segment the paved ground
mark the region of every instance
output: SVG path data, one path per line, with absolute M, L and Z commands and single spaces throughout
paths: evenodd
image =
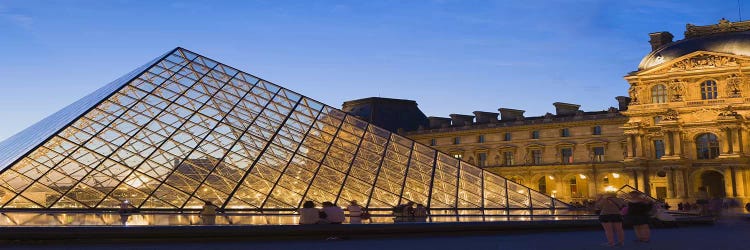
M 183 250 L 202 249 L 324 249 L 328 250 L 345 249 L 367 250 L 426 249 L 608 249 L 600 244 L 605 242 L 603 231 L 582 231 L 534 233 L 472 236 L 427 236 L 380 238 L 359 238 L 340 240 L 297 240 L 275 241 L 255 241 L 249 242 L 240 240 L 203 242 L 141 242 L 135 243 L 121 242 L 99 243 L 66 242 L 52 244 L 35 242 L 6 242 L 1 248 L 24 249 L 178 249 Z M 638 243 L 632 242 L 634 235 L 632 230 L 626 230 L 626 246 L 615 249 L 656 249 L 660 250 L 673 249 L 685 250 L 696 249 L 750 249 L 750 244 L 747 240 L 750 235 L 750 219 L 723 219 L 712 226 L 654 229 L 651 243 Z

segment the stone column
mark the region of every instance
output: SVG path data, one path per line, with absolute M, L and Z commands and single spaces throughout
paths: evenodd
M 681 133 L 678 131 L 673 131 L 671 134 L 673 135 L 674 145 L 674 149 L 673 151 L 676 155 L 681 156 L 682 156 L 682 140 Z
M 689 184 L 691 181 L 689 177 L 689 172 L 687 169 L 683 169 L 682 171 L 683 177 L 683 182 L 685 195 L 684 198 L 690 198 L 691 196 L 692 190 L 690 190 L 690 186 Z
M 737 193 L 739 197 L 744 197 L 746 196 L 746 192 L 745 187 L 746 189 L 745 182 L 746 184 L 745 178 L 745 174 L 743 169 L 734 169 L 735 175 L 736 175 L 736 179 Z
M 633 139 L 633 135 L 626 135 L 626 147 L 625 149 L 627 153 L 627 158 L 633 158 L 634 156 L 634 146 L 633 148 L 634 143 Z
M 725 155 L 731 153 L 731 145 L 730 141 L 731 137 L 731 133 L 729 128 L 723 128 L 722 131 L 723 132 L 718 139 L 722 142 L 720 142 L 720 154 Z
M 674 155 L 673 148 L 673 138 L 672 133 L 671 131 L 667 131 L 665 135 L 665 141 L 664 139 L 665 149 L 665 156 L 672 156 Z
M 740 128 L 733 128 L 731 129 L 732 141 L 731 139 L 732 147 L 732 152 L 736 154 L 737 154 L 741 153 L 742 149 L 741 141 L 739 140 L 740 136 Z
M 734 166 L 730 167 L 730 176 L 731 182 L 732 196 L 730 197 L 738 197 L 739 192 L 738 191 L 737 179 L 736 170 Z M 729 195 L 728 193 L 727 196 Z
M 643 158 L 644 156 L 642 140 L 642 135 L 638 134 L 639 135 L 635 135 L 635 147 L 636 145 L 635 151 L 636 151 L 634 155 L 635 157 L 639 157 Z
M 671 167 L 667 173 L 667 179 L 668 183 L 667 190 L 667 198 L 674 198 L 676 197 L 675 186 L 675 170 L 672 168 Z

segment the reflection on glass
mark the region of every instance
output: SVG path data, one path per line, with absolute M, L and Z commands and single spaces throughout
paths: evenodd
M 489 214 L 507 217 L 520 209 L 530 216 L 532 209 L 547 210 L 546 214 L 565 208 L 566 204 L 403 137 L 389 132 L 336 109 L 276 85 L 184 49 L 178 48 L 110 84 L 6 141 L 0 144 L 0 168 L 0 204 L 3 209 L 55 209 L 59 210 L 114 209 L 125 200 L 144 211 L 182 210 L 199 209 L 207 200 L 228 211 L 295 211 L 304 201 L 346 203 L 356 200 L 368 208 L 387 210 L 396 205 L 411 202 L 425 205 L 433 211 L 435 221 L 456 221 L 455 217 L 439 217 L 441 208 L 448 214 L 470 216 L 459 221 L 485 220 Z M 13 214 L 15 224 L 33 224 L 52 218 L 62 224 L 71 223 L 145 225 L 190 225 L 198 221 L 191 215 L 138 214 L 123 218 L 105 214 Z M 229 216 L 216 218 L 216 224 L 295 224 L 293 216 Z M 387 222 L 387 217 L 377 217 L 376 222 Z

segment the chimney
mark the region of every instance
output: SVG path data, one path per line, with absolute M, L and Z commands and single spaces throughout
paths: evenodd
M 500 112 L 501 116 L 501 121 L 511 121 L 523 119 L 524 110 L 511 109 L 507 108 L 499 108 L 498 111 Z
M 434 117 L 432 116 L 427 118 L 429 122 L 429 126 L 431 129 L 438 128 L 448 127 L 450 126 L 451 118 L 439 117 Z
M 476 117 L 476 123 L 494 123 L 498 121 L 498 113 L 491 112 L 475 111 L 473 113 Z
M 474 116 L 458 114 L 451 114 L 449 115 L 451 118 L 453 127 L 454 126 L 458 126 L 471 125 L 473 121 Z
M 618 101 L 618 103 L 619 107 L 617 108 L 621 111 L 624 111 L 628 109 L 628 106 L 631 100 L 631 98 L 630 97 L 622 96 L 618 96 L 614 98 Z
M 649 34 L 650 38 L 649 43 L 651 44 L 652 50 L 653 51 L 664 45 L 674 42 L 672 40 L 674 36 L 669 32 L 664 31 L 662 32 L 657 32 L 651 33 Z
M 556 102 L 552 104 L 555 106 L 556 110 L 556 115 L 574 115 L 579 111 L 580 105 L 560 102 Z

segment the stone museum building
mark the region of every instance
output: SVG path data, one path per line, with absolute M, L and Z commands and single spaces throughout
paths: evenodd
M 398 127 L 401 134 L 453 156 L 564 201 L 573 202 L 596 198 L 596 194 L 628 185 L 672 204 L 695 201 L 699 188 L 704 187 L 711 197 L 731 197 L 748 203 L 750 192 L 750 137 L 747 120 L 750 116 L 750 21 L 732 22 L 723 19 L 717 24 L 703 26 L 687 25 L 684 39 L 675 41 L 669 32 L 649 33 L 652 51 L 648 52 L 634 71 L 624 77 L 629 87 L 628 96 L 615 97 L 619 106 L 602 111 L 581 111 L 579 105 L 559 102 L 553 103 L 554 112 L 542 116 L 526 117 L 523 109 L 499 108 L 497 112 L 474 111 L 473 115 L 451 114 L 447 117 L 424 117 L 413 101 L 378 98 L 353 101 L 344 104 L 344 110 L 371 120 L 370 116 L 382 115 L 377 107 L 400 105 L 414 118 L 410 121 L 399 118 L 403 126 L 389 124 L 388 127 Z

